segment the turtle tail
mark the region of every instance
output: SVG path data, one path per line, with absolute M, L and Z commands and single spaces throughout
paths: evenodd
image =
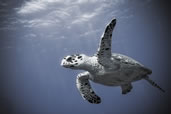
M 163 92 L 165 92 L 165 90 L 164 90 L 157 84 L 147 76 L 143 78 L 147 81 L 153 86 L 157 88 Z

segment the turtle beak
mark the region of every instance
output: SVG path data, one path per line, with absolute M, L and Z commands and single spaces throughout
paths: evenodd
M 66 68 L 69 68 L 70 64 L 71 63 L 67 61 L 65 57 L 63 60 L 62 58 L 61 65 L 62 66 Z
M 61 66 L 64 66 L 64 61 L 62 59 L 61 64 Z
M 61 66 L 66 67 L 67 67 L 67 66 L 66 62 L 67 64 L 66 60 L 63 59 L 61 62 Z

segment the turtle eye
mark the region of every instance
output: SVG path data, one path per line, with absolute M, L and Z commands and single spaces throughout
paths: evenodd
M 67 62 L 71 62 L 72 61 L 72 57 L 70 57 L 66 59 Z
M 81 59 L 82 57 L 83 56 L 78 56 L 78 59 Z

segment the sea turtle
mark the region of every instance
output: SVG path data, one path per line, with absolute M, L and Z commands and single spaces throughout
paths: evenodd
M 102 35 L 99 47 L 97 53 L 93 56 L 88 56 L 84 54 L 76 54 L 67 56 L 63 58 L 60 65 L 66 68 L 76 69 L 85 70 L 85 72 L 78 74 L 77 78 L 76 79 L 76 85 L 80 93 L 83 98 L 91 103 L 95 104 L 99 104 L 101 101 L 100 97 L 96 95 L 96 94 L 91 87 L 89 80 L 93 82 L 108 86 L 120 86 L 122 91 L 122 94 L 126 94 L 131 91 L 132 87 L 132 82 L 137 81 L 143 79 L 147 80 L 150 84 L 164 92 L 164 90 L 153 81 L 149 78 L 149 75 L 153 72 L 135 60 L 127 56 L 121 54 L 115 53 L 111 53 L 111 46 L 112 32 L 114 28 L 116 23 L 116 19 L 112 19 L 111 21 L 106 27 L 105 31 Z

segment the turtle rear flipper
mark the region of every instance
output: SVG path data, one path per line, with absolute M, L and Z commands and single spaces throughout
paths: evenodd
M 125 84 L 121 85 L 122 93 L 122 94 L 126 94 L 130 92 L 133 87 L 132 87 L 131 83 L 127 83 L 129 84 Z

